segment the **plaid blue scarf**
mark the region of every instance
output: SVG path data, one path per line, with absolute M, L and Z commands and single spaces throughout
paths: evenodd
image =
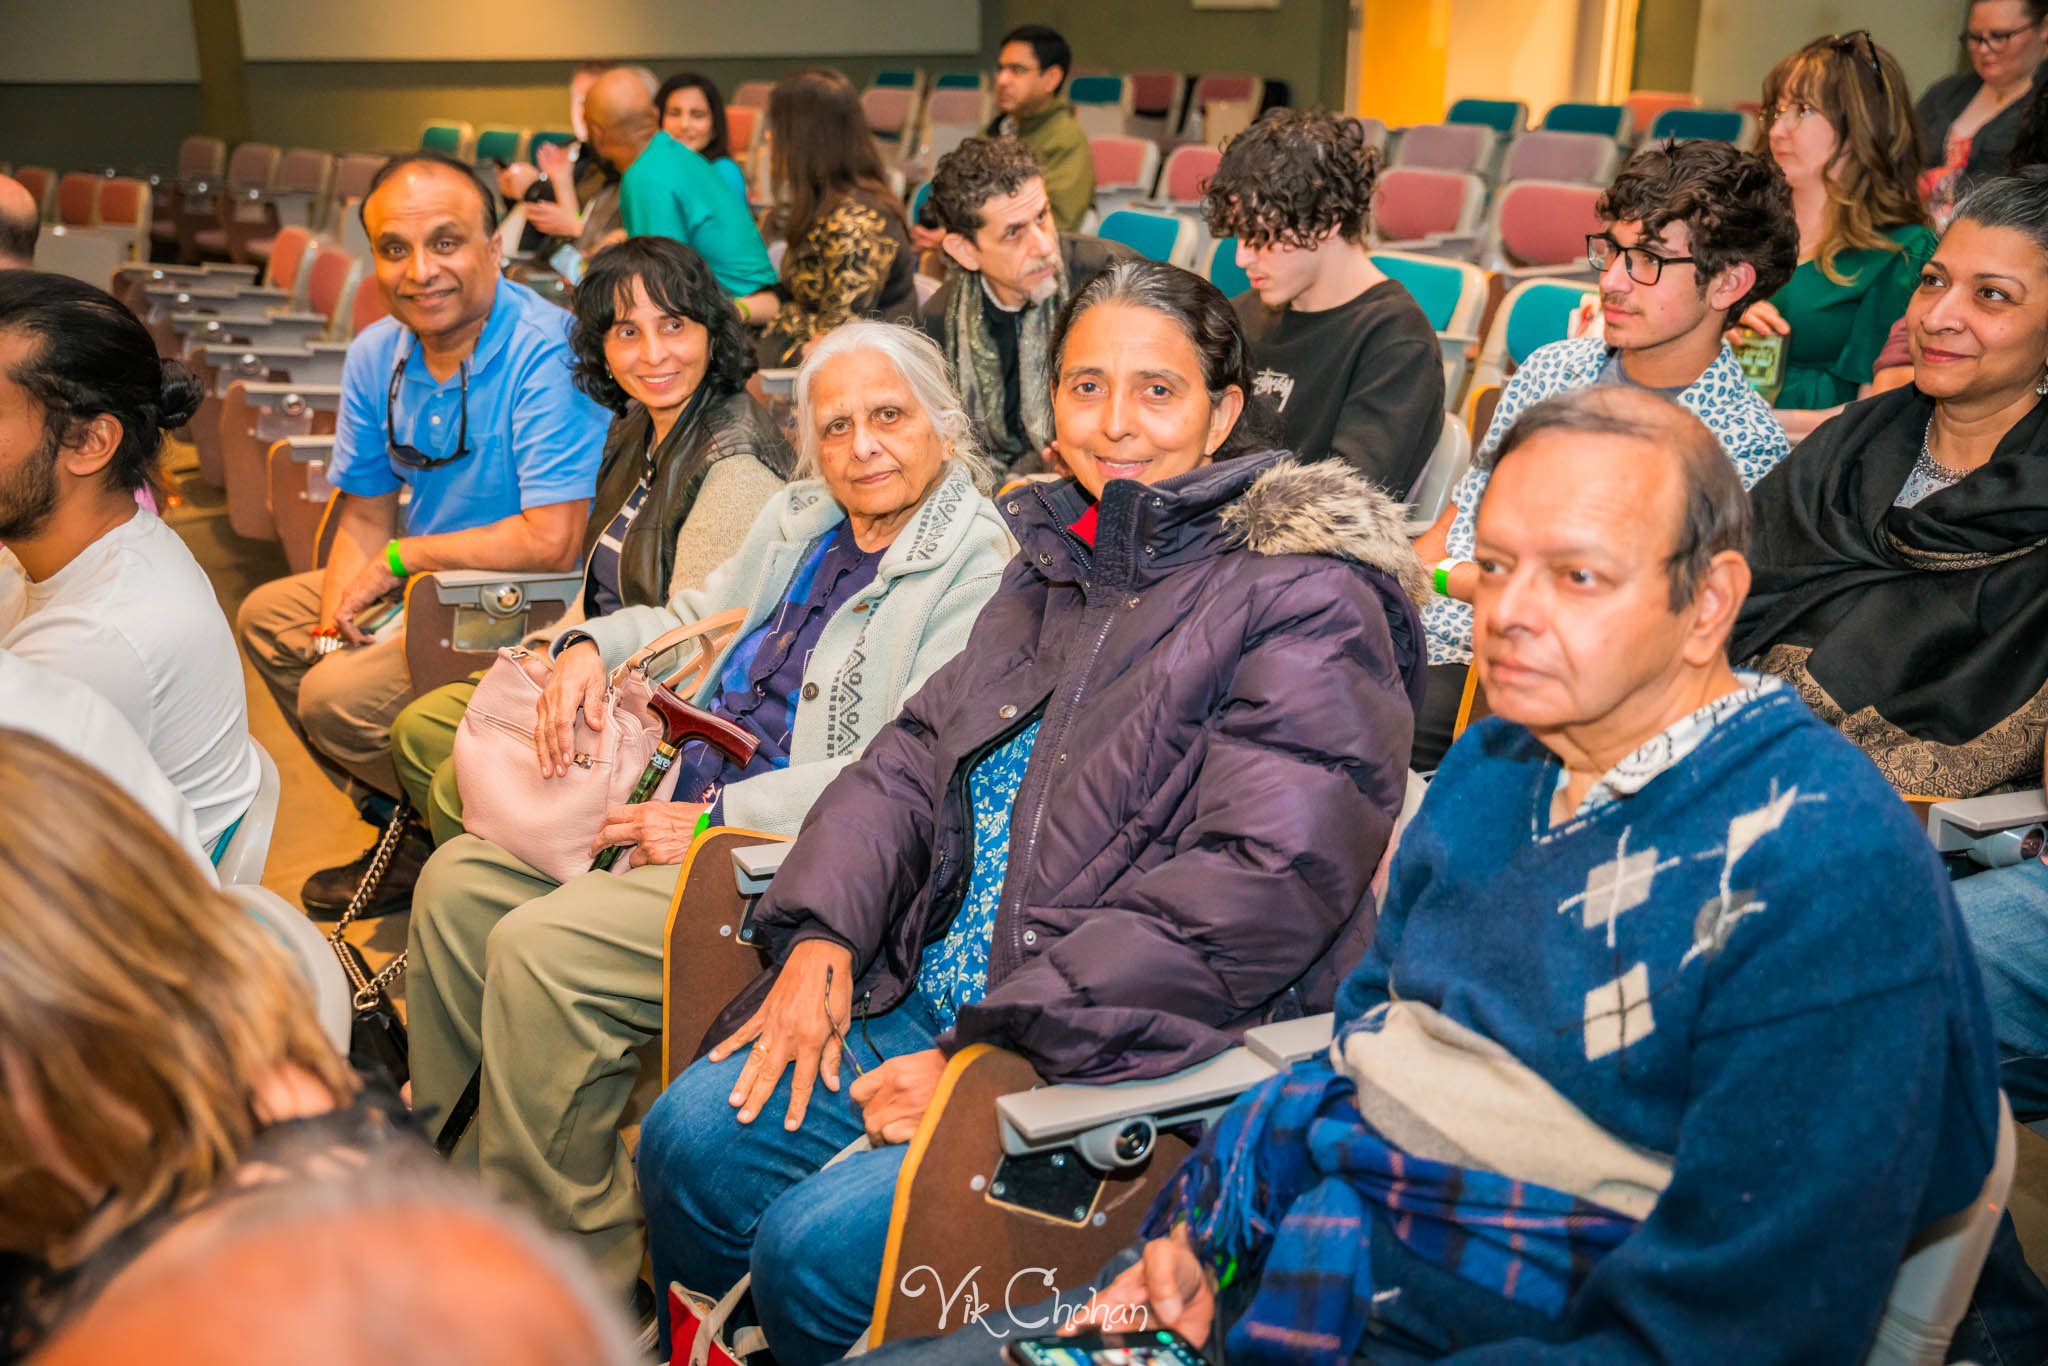
M 1377 1213 L 1408 1249 L 1490 1291 L 1556 1319 L 1599 1259 L 1632 1232 L 1636 1221 L 1556 1189 L 1404 1154 L 1370 1131 L 1356 1106 L 1354 1083 L 1318 1059 L 1247 1091 L 1209 1131 L 1146 1216 L 1145 1237 L 1160 1237 L 1185 1218 L 1195 1250 L 1217 1269 L 1221 1285 L 1255 1272 L 1260 1280 L 1252 1303 L 1229 1331 L 1227 1351 L 1232 1362 L 1345 1361 L 1355 1354 L 1372 1315 L 1371 1220 Z

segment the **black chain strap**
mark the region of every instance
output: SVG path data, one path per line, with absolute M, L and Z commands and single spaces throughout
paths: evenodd
M 361 960 L 344 945 L 343 932 L 368 906 L 379 890 L 411 821 L 412 809 L 409 799 L 402 796 L 380 836 L 369 866 L 351 899 L 328 937 L 354 993 L 354 1008 L 359 1011 L 368 1009 L 406 971 L 407 955 L 403 949 L 375 976 L 366 975 Z

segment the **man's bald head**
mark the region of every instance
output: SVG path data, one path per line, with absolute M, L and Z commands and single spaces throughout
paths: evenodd
M 405 1357 L 450 1366 L 632 1366 L 639 1361 L 625 1321 L 573 1250 L 558 1246 L 528 1221 L 442 1171 L 366 1171 L 290 1181 L 242 1197 L 173 1231 L 125 1272 L 49 1346 L 43 1359 L 53 1366 L 145 1359 L 163 1366 L 252 1366 L 288 1360 L 346 1362 L 392 1359 L 393 1344 L 406 1348 Z
M 659 131 L 659 113 L 654 104 L 653 93 L 636 70 L 620 66 L 599 77 L 585 98 L 584 114 L 591 142 L 600 155 L 622 171 L 631 165 Z
M 1752 507 L 1734 466 L 1711 431 L 1692 411 L 1651 391 L 1624 385 L 1602 385 L 1566 393 L 1525 409 L 1507 433 L 1492 460 L 1495 469 L 1518 447 L 1547 431 L 1625 437 L 1642 441 L 1654 457 L 1675 461 L 1684 500 L 1672 535 L 1671 605 L 1675 612 L 1690 602 L 1707 564 L 1722 550 L 1746 553 L 1752 528 Z
M 31 268 L 39 230 L 39 206 L 25 186 L 10 177 L 0 176 L 0 268 Z

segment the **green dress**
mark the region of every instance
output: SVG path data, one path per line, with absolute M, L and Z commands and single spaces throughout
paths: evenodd
M 1773 405 L 1780 409 L 1826 409 L 1856 399 L 1859 386 L 1872 380 L 1875 361 L 1917 284 L 1920 269 L 1932 253 L 1937 239 L 1926 227 L 1901 224 L 1882 233 L 1901 249 L 1861 248 L 1845 251 L 1836 258 L 1836 272 L 1849 282 L 1838 285 L 1823 273 L 1816 259 L 1799 264 L 1790 281 L 1770 298 L 1790 327 L 1783 385 Z

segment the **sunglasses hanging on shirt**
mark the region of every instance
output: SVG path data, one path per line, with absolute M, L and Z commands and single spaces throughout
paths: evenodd
M 394 414 L 409 353 L 402 354 L 392 373 L 386 408 L 387 443 L 390 456 L 395 462 L 410 469 L 427 470 L 442 467 L 461 459 L 470 453 L 467 443 L 467 362 L 463 362 L 459 369 L 459 393 L 460 415 L 457 445 L 453 453 L 442 457 L 431 456 L 410 444 L 399 442 L 396 435 Z

